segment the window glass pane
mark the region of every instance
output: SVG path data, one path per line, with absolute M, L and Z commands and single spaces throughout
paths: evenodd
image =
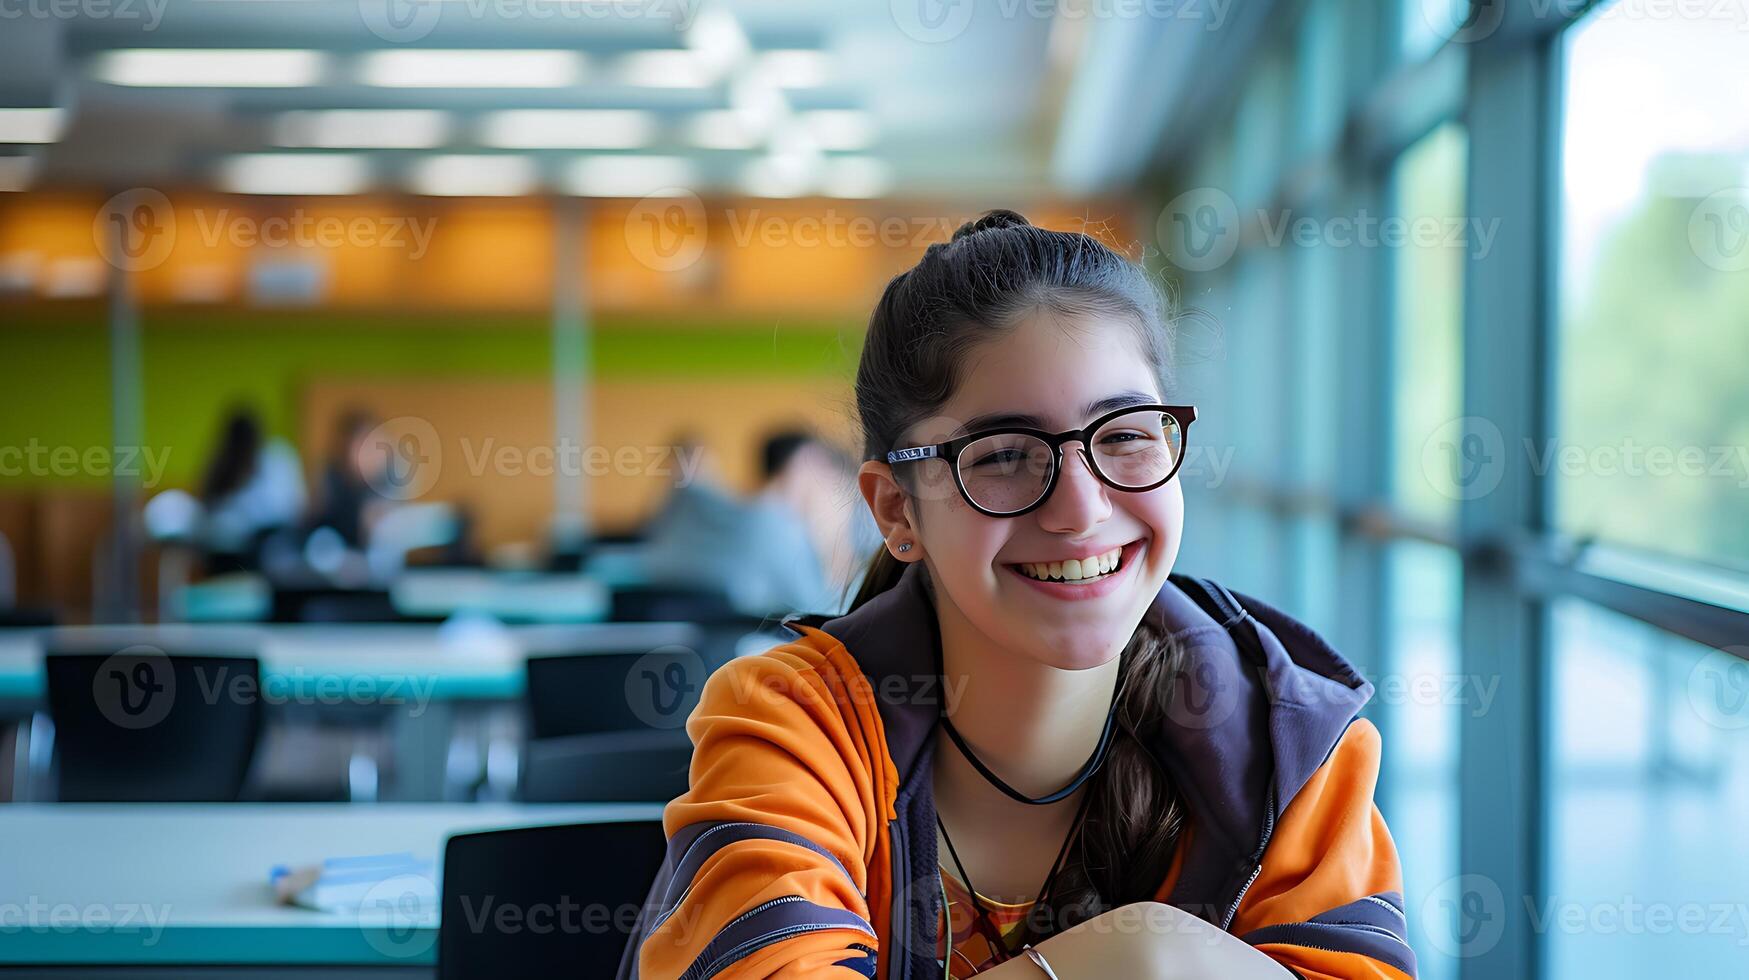
M 1749 958 L 1749 905 L 1744 904 L 1744 883 L 1749 880 L 1749 844 L 1738 816 L 1749 812 L 1749 663 L 1725 651 L 1712 650 L 1577 600 L 1564 600 L 1552 606 L 1553 670 L 1553 758 L 1551 768 L 1550 889 L 1537 913 L 1545 922 L 1551 977 L 1592 980 L 1739 976 Z
M 1232 477 L 1251 489 L 1263 484 L 1278 489 L 1288 470 L 1286 437 L 1285 364 L 1283 309 L 1287 259 L 1282 250 L 1263 248 L 1240 254 L 1233 313 L 1226 326 L 1231 385 L 1228 404 L 1237 441 L 1232 454 Z
M 1741 567 L 1749 562 L 1749 388 L 1743 378 L 1749 355 L 1749 151 L 1749 34 L 1711 16 L 1632 16 L 1633 4 L 1594 12 L 1567 33 L 1556 443 L 1534 447 L 1532 463 L 1550 473 L 1556 524 L 1567 531 Z
M 1459 672 L 1458 629 L 1461 571 L 1457 556 L 1449 549 L 1410 541 L 1391 545 L 1387 554 L 1388 610 L 1384 669 L 1372 677 L 1377 691 L 1371 710 L 1386 738 L 1379 800 L 1403 861 L 1410 939 L 1423 980 L 1452 980 L 1457 964 L 1424 939 L 1430 916 L 1445 915 L 1441 885 L 1457 875 L 1458 738 L 1462 711 L 1486 711 L 1496 691 L 1484 681 L 1471 683 Z
M 1295 580 L 1293 591 L 1282 596 L 1281 601 L 1288 612 L 1334 643 L 1337 629 L 1338 592 L 1333 571 L 1339 567 L 1339 537 L 1336 522 L 1326 516 L 1292 518 L 1289 523 L 1290 544 L 1292 559 L 1290 570 Z
M 1311 155 L 1329 148 L 1339 133 L 1342 118 L 1345 27 L 1340 6 L 1329 3 L 1312 4 L 1307 10 L 1298 37 L 1295 92 L 1296 106 L 1296 155 Z
M 1223 570 L 1213 576 L 1229 587 L 1270 602 L 1284 592 L 1285 569 L 1275 557 L 1283 552 L 1286 528 L 1275 512 L 1246 502 L 1235 502 L 1227 508 L 1225 527 L 1228 536 L 1220 543 L 1225 550 L 1219 567 Z
M 1322 240 L 1308 246 L 1291 249 L 1290 255 L 1294 270 L 1293 300 L 1289 308 L 1292 325 L 1288 338 L 1290 370 L 1286 379 L 1294 397 L 1287 425 L 1290 441 L 1285 451 L 1292 481 L 1316 493 L 1333 494 L 1338 478 L 1338 434 L 1340 430 L 1340 385 L 1343 372 L 1353 370 L 1357 359 L 1346 355 L 1341 346 L 1341 322 L 1353 309 L 1342 305 L 1340 250 Z M 1328 219 L 1328 208 L 1305 207 L 1307 215 L 1322 223 Z
M 1232 194 L 1242 215 L 1250 209 L 1265 206 L 1283 169 L 1288 110 L 1286 57 L 1278 48 L 1270 53 L 1247 78 L 1246 86 L 1235 120 L 1235 159 L 1232 174 Z
M 1397 505 L 1411 515 L 1441 522 L 1454 520 L 1465 479 L 1461 426 L 1462 406 L 1462 289 L 1464 264 L 1470 247 L 1483 248 L 1483 233 L 1465 220 L 1466 135 L 1458 124 L 1445 124 L 1403 153 L 1394 174 L 1395 216 L 1406 222 L 1401 246 L 1394 248 L 1393 317 L 1393 496 Z

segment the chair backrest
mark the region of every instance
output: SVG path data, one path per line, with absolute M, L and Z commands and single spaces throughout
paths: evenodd
M 281 586 L 274 587 L 270 618 L 275 622 L 396 622 L 402 617 L 394 608 L 388 590 L 378 588 L 348 589 L 322 586 Z
M 532 738 L 541 739 L 602 732 L 678 728 L 695 707 L 709 666 L 701 655 L 685 649 L 670 656 L 647 650 L 530 656 L 526 661 L 526 696 Z
M 637 916 L 664 857 L 666 841 L 660 820 L 529 828 L 457 835 L 448 840 L 442 869 L 438 980 L 475 980 L 481 978 L 611 977 L 615 974 L 629 935 L 628 926 Z
M 614 622 L 651 622 L 674 621 L 705 623 L 745 620 L 747 614 L 737 609 L 726 591 L 712 586 L 681 584 L 628 584 L 614 585 L 611 595 L 609 619 Z
M 519 772 L 519 798 L 529 803 L 590 802 L 667 802 L 687 790 L 692 744 L 684 730 L 649 730 L 588 734 L 528 741 Z
M 49 712 L 54 725 L 59 800 L 113 802 L 235 801 L 241 796 L 262 728 L 263 710 L 258 659 L 251 656 L 179 655 L 132 647 L 109 653 L 51 652 L 45 659 Z

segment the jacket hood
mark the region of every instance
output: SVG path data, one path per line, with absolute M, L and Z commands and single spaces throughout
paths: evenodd
M 1173 779 L 1196 831 L 1195 845 L 1187 850 L 1170 902 L 1212 920 L 1237 869 L 1260 855 L 1274 822 L 1327 757 L 1374 689 L 1346 660 L 1306 626 L 1270 606 L 1205 581 L 1173 575 L 1143 615 L 1183 649 L 1184 669 L 1176 674 L 1167 712 L 1143 737 Z M 922 562 L 913 562 L 892 588 L 843 616 L 793 616 L 783 621 L 819 628 L 843 644 L 859 665 L 875 694 L 891 756 L 906 792 L 929 768 L 917 766 L 941 713 L 940 636 Z

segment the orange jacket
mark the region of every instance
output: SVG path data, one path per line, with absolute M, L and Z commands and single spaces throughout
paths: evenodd
M 918 562 L 887 592 L 844 617 L 795 617 L 785 623 L 798 639 L 730 663 L 712 674 L 686 727 L 695 746 L 688 790 L 664 810 L 670 851 L 621 965 L 621 978 L 940 978 L 936 954 L 940 913 L 930 765 L 939 706 L 939 633 Z M 1400 868 L 1393 843 L 1372 798 L 1381 752 L 1376 728 L 1356 716 L 1372 687 L 1309 629 L 1271 608 L 1206 582 L 1173 576 L 1146 614 L 1184 646 L 1188 662 L 1150 747 L 1170 772 L 1190 816 L 1158 898 L 1228 929 L 1304 978 L 1409 978 L 1416 971 L 1405 933 Z

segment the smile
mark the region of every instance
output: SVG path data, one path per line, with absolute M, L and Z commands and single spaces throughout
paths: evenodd
M 1007 563 L 1001 566 L 1030 586 L 1056 598 L 1071 599 L 1090 599 L 1109 594 L 1127 577 L 1130 568 L 1146 543 L 1142 539 L 1119 547 L 1074 558 L 1042 562 Z

